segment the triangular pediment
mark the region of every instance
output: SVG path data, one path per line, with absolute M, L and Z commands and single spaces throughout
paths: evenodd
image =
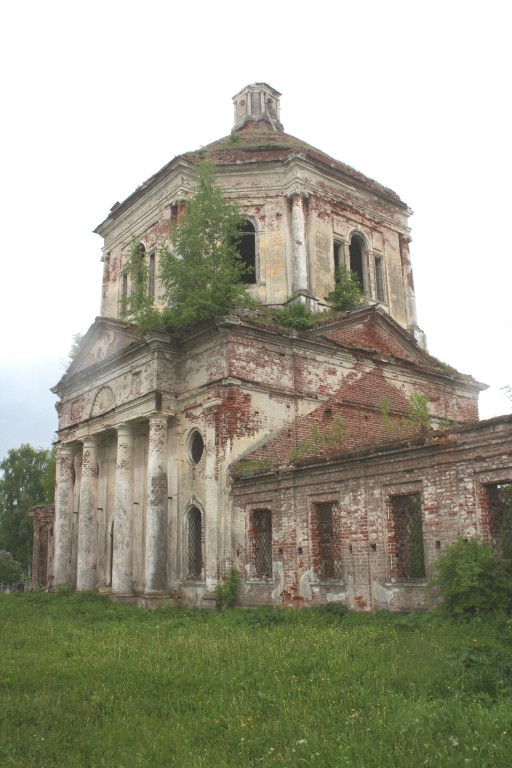
M 134 327 L 122 322 L 110 319 L 97 318 L 81 341 L 76 355 L 68 369 L 65 375 L 74 375 L 86 370 L 120 354 L 137 340 Z
M 313 334 L 333 341 L 342 346 L 356 348 L 414 363 L 431 366 L 435 360 L 419 347 L 412 335 L 381 310 L 375 307 L 369 307 L 350 312 L 340 320 L 318 328 L 314 330 Z

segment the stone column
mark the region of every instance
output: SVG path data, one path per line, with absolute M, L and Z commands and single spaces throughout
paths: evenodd
M 145 593 L 165 591 L 167 584 L 167 510 L 168 482 L 167 473 L 168 433 L 167 417 L 161 414 L 153 414 L 149 421 L 149 438 L 147 468 L 147 498 L 146 521 L 145 564 Z
M 133 482 L 132 469 L 133 437 L 131 425 L 126 424 L 122 424 L 117 427 L 118 436 L 115 488 L 114 515 L 113 569 L 112 578 L 112 592 L 118 594 L 129 595 L 133 593 L 132 581 L 133 551 Z
M 77 588 L 78 591 L 94 590 L 96 586 L 97 540 L 97 450 L 95 437 L 85 437 L 83 441 L 82 464 L 78 528 Z
M 404 286 L 406 310 L 407 323 L 409 327 L 417 325 L 416 303 L 412 267 L 410 257 L 409 246 L 410 238 L 399 234 L 400 253 Z
M 72 583 L 71 565 L 73 524 L 73 448 L 69 445 L 62 445 L 57 448 L 56 466 L 55 529 L 54 584 L 59 585 Z
M 308 275 L 304 209 L 303 205 L 304 195 L 300 193 L 294 193 L 292 196 L 292 233 L 293 255 L 293 267 L 294 271 L 293 282 L 294 291 L 308 290 Z
M 416 303 L 412 267 L 410 256 L 409 247 L 410 237 L 399 235 L 400 252 L 404 287 L 406 315 L 408 329 L 422 349 L 427 350 L 427 343 L 425 333 L 419 328 L 417 324 Z

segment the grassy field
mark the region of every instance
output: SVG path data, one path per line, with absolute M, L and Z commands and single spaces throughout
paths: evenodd
M 289 766 L 391 768 L 512 766 L 512 621 L 455 625 L 427 616 L 394 617 L 387 613 L 343 616 L 328 610 L 273 610 L 213 612 L 170 609 L 154 613 L 112 603 L 96 594 L 0 594 L 0 766 L 30 768 L 105 766 L 115 768 Z

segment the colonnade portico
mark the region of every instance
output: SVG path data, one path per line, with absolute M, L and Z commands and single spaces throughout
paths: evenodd
M 55 529 L 54 581 L 55 585 L 76 583 L 76 588 L 81 591 L 110 586 L 113 593 L 120 597 L 132 597 L 136 578 L 138 593 L 165 594 L 167 589 L 168 426 L 169 415 L 158 412 L 132 422 L 125 421 L 114 426 L 116 437 L 112 434 L 112 425 L 104 425 L 103 430 L 57 446 L 57 483 Z M 145 532 L 145 539 L 137 551 L 138 565 L 134 576 L 134 514 L 140 514 L 139 524 Z M 139 478 L 142 466 L 145 482 L 139 489 L 147 488 L 145 497 L 134 496 L 134 463 L 138 455 Z M 107 455 L 103 462 L 110 473 L 99 484 L 98 458 Z M 78 480 L 73 465 L 76 460 L 81 473 L 79 489 L 75 484 Z M 101 491 L 106 481 L 111 490 L 109 496 Z M 139 442 L 138 454 L 134 449 L 135 437 Z M 141 438 L 148 442 L 141 444 Z M 142 456 L 146 457 L 141 465 Z

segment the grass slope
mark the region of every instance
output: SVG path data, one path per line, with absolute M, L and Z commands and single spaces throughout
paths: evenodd
M 171 609 L 153 613 L 112 603 L 96 594 L 0 594 L 0 766 L 27 768 L 106 767 L 115 768 L 290 766 L 385 768 L 510 766 L 512 762 L 512 624 L 506 621 L 452 625 L 429 616 L 394 617 L 388 614 L 342 616 L 331 610 L 272 610 L 217 612 Z

